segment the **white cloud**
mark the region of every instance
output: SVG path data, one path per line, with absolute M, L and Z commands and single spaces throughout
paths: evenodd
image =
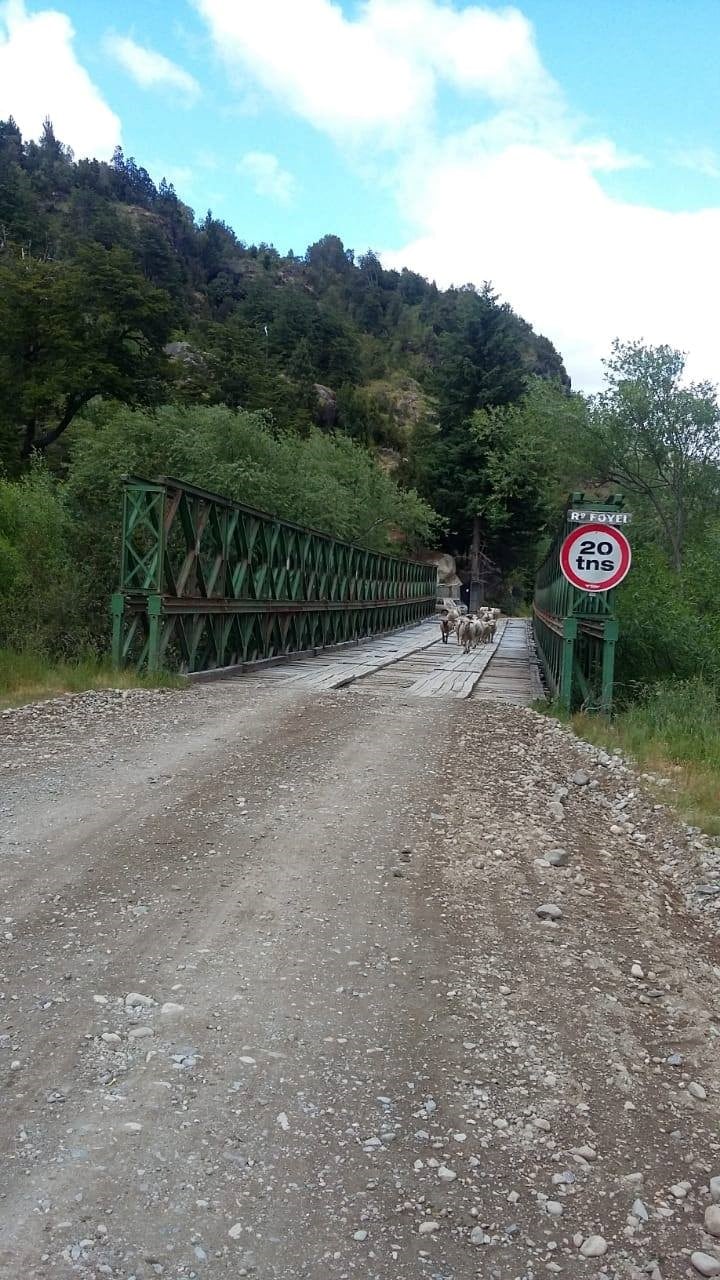
M 85 70 L 78 61 L 73 47 L 74 29 L 67 15 L 50 9 L 28 14 L 22 0 L 10 0 L 0 6 L 0 118 L 14 117 L 24 136 L 36 138 L 40 135 L 44 118 L 48 116 L 52 119 L 57 137 L 81 156 L 109 157 L 121 140 L 120 120 L 107 104 Z
M 516 8 L 495 9 L 436 0 L 366 0 L 352 21 L 330 0 L 241 0 L 194 0 L 208 24 L 218 50 L 246 86 L 248 80 L 342 145 L 344 153 L 393 192 L 410 237 L 404 247 L 382 255 L 387 264 L 412 267 L 442 284 L 492 281 L 504 298 L 559 347 L 576 384 L 594 390 L 602 378 L 601 362 L 614 336 L 672 343 L 688 351 L 691 376 L 720 378 L 720 351 L 715 340 L 715 301 L 720 292 L 720 207 L 693 213 L 670 212 L 613 198 L 601 185 L 604 174 L 644 163 L 642 158 L 623 154 L 609 138 L 595 137 L 575 115 L 541 62 L 531 25 Z M 475 123 L 462 131 L 443 129 L 444 89 L 474 112 Z M 713 157 L 699 155 L 707 173 Z
M 558 344 L 576 384 L 592 391 L 601 383 L 601 363 L 614 336 L 674 344 L 690 352 L 689 373 L 720 378 L 714 319 L 715 301 L 720 285 L 720 271 L 711 249 L 720 235 L 720 209 L 694 214 L 674 214 L 609 198 L 583 159 L 554 155 L 542 148 L 515 146 L 498 153 L 452 156 L 434 164 L 423 180 L 413 178 L 412 200 L 422 232 L 399 251 L 382 255 L 387 265 L 408 266 L 445 284 L 489 279 L 524 317 Z
M 671 158 L 673 163 L 677 166 L 713 179 L 720 178 L 720 157 L 714 148 L 706 146 L 698 146 L 676 151 Z
M 250 0 L 194 0 L 197 7 L 208 23 L 219 54 L 228 64 L 256 81 L 311 123 L 338 138 L 361 135 L 370 129 L 377 134 L 376 141 L 394 142 L 423 126 L 432 110 L 438 84 L 446 80 L 467 91 L 480 92 L 496 103 L 555 97 L 555 86 L 538 59 L 529 24 L 516 9 L 498 12 L 472 7 L 459 14 L 432 0 L 367 0 L 357 21 L 345 18 L 338 4 L 327 0 L 265 0 L 261 6 Z
M 193 76 L 164 55 L 140 45 L 129 37 L 110 34 L 106 37 L 105 46 L 108 52 L 130 75 L 141 88 L 160 88 L 178 91 L 184 98 L 187 105 L 196 100 L 201 91 L 199 83 Z
M 250 179 L 257 194 L 264 197 L 268 197 L 284 204 L 291 203 L 295 190 L 295 181 L 292 174 L 282 168 L 276 156 L 271 153 L 259 151 L 251 151 L 244 154 L 237 170 Z

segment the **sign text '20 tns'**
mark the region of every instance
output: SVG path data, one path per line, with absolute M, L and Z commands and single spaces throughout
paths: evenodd
M 608 591 L 617 586 L 626 576 L 631 566 L 632 556 L 630 545 L 625 535 L 618 529 L 601 522 L 580 525 L 566 537 L 560 550 L 560 565 L 563 575 L 572 585 L 581 590 L 594 593 Z

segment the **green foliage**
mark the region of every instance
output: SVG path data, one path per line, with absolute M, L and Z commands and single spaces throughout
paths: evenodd
M 667 758 L 676 763 L 689 762 L 709 766 L 720 775 L 720 687 L 710 684 L 698 675 L 676 681 L 662 681 L 646 690 L 624 716 L 624 724 L 631 749 L 639 750 L 643 739 L 649 739 L 661 745 Z
M 522 399 L 513 403 L 479 409 L 465 422 L 432 432 L 427 428 L 412 443 L 410 472 L 424 495 L 449 522 L 451 546 L 458 552 L 467 548 L 473 517 L 480 517 L 485 552 L 506 571 L 523 562 L 531 571 L 548 527 L 556 524 L 556 510 L 582 467 L 586 422 L 585 404 L 581 397 L 568 394 L 563 385 L 531 378 Z
M 109 630 L 109 600 L 119 572 L 123 476 L 129 472 L 177 475 L 255 506 L 376 549 L 398 551 L 398 543 L 410 550 L 435 540 L 438 524 L 433 512 L 413 491 L 400 489 L 367 452 L 345 436 L 331 436 L 312 429 L 306 437 L 273 431 L 265 414 L 236 413 L 223 407 L 165 406 L 155 414 L 98 404 L 76 426 L 63 480 L 37 463 L 18 481 L 0 480 L 0 646 L 62 659 L 81 653 L 107 653 Z
M 584 401 L 580 397 L 567 395 L 561 387 L 535 379 L 523 399 L 517 403 L 478 411 L 472 418 L 472 431 L 485 456 L 484 466 L 476 487 L 476 509 L 488 534 L 493 555 L 504 568 L 523 562 L 532 570 L 538 558 L 547 530 L 554 522 L 558 502 L 564 498 L 581 465 L 586 422 Z
M 449 426 L 484 405 L 508 402 L 519 394 L 527 374 L 567 379 L 556 350 L 485 288 L 442 291 L 415 273 L 385 270 L 372 250 L 357 258 L 335 235 L 324 236 L 302 256 L 278 254 L 270 245 L 247 245 L 209 212 L 199 223 L 166 181 L 156 187 L 145 169 L 118 148 L 111 163 L 74 159 L 47 125 L 40 143 L 24 143 L 15 122 L 0 123 L 0 221 L 8 260 L 23 264 L 1 283 L 8 306 L 0 333 L 11 340 L 0 356 L 0 463 L 16 466 L 18 435 L 24 434 L 25 450 L 50 445 L 94 393 L 137 406 L 172 397 L 183 403 L 220 404 L 248 410 L 271 409 L 278 427 L 302 432 L 325 421 L 312 384 L 325 384 L 345 403 L 335 426 L 366 441 L 393 448 L 406 438 L 414 422 L 385 411 L 368 384 L 406 377 L 436 399 L 439 418 Z M 169 318 L 177 331 L 170 384 L 160 352 Z M 16 334 L 11 332 L 10 317 L 16 311 L 22 321 Z M 46 312 L 38 305 L 44 295 L 51 301 Z
M 18 453 L 27 458 L 35 448 L 42 450 L 59 438 L 80 411 L 94 396 L 104 394 L 132 404 L 152 404 L 161 397 L 168 365 L 162 349 L 170 330 L 170 307 L 166 295 L 147 283 L 124 250 L 93 245 L 81 249 L 73 263 L 38 261 L 31 257 L 6 257 L 0 264 L 0 417 L 18 432 Z
M 83 576 L 73 561 L 73 527 L 68 513 L 60 497 L 57 485 L 42 468 L 36 467 L 15 483 L 0 479 L 0 646 L 69 655 L 89 641 L 89 634 L 83 630 L 85 595 Z
M 447 432 L 454 432 L 464 424 L 472 413 L 479 408 L 510 403 L 520 398 L 526 388 L 526 369 L 518 336 L 517 319 L 507 305 L 499 305 L 497 297 L 487 285 L 480 291 L 469 285 L 458 291 L 450 291 L 443 299 L 443 330 L 438 339 L 438 360 L 434 375 L 434 386 L 439 404 L 441 425 Z
M 249 504 L 377 549 L 392 549 L 391 532 L 397 528 L 408 546 L 415 546 L 433 539 L 438 523 L 431 509 L 411 490 L 402 490 L 378 466 L 369 453 L 344 436 L 311 430 L 306 437 L 273 431 L 266 415 L 231 411 L 223 407 L 164 407 L 155 414 L 101 408 L 82 425 L 74 442 L 66 493 L 75 510 L 86 518 L 97 512 L 98 520 L 107 523 L 108 504 L 120 514 L 121 477 L 127 473 L 176 475 Z
M 676 571 L 680 570 L 686 542 L 716 508 L 720 497 L 720 410 L 715 387 L 711 383 L 684 384 L 685 355 L 667 346 L 648 347 L 639 342 L 623 343 L 616 341 L 606 366 L 608 389 L 595 398 L 592 415 L 593 437 L 598 443 L 597 469 L 601 477 L 621 487 L 638 498 L 665 545 Z
M 621 695 L 626 701 L 636 695 L 638 688 L 661 677 L 685 679 L 698 675 L 720 686 L 720 570 L 716 556 L 720 545 L 720 530 L 716 527 L 706 541 L 702 539 L 689 550 L 682 570 L 679 574 L 670 566 L 663 549 L 649 542 L 642 544 L 633 539 L 634 558 L 632 571 L 618 593 L 617 603 L 620 628 L 617 669 Z

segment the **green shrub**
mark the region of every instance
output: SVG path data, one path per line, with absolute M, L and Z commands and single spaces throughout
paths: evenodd
M 58 655 L 70 654 L 90 645 L 91 635 L 87 627 L 84 578 L 73 557 L 74 530 L 57 482 L 40 466 L 19 480 L 12 482 L 0 479 L 0 645 Z
M 635 703 L 627 708 L 620 716 L 624 737 L 631 751 L 642 759 L 647 743 L 659 745 L 664 755 L 674 763 L 691 763 L 709 767 L 720 772 L 720 688 L 698 677 L 684 680 L 660 682 L 646 689 Z
M 634 564 L 626 583 L 618 592 L 618 611 L 620 626 L 616 673 L 621 702 L 634 697 L 641 687 L 661 678 L 689 679 L 699 675 L 720 686 L 720 576 L 709 539 L 688 551 L 682 574 L 678 575 L 670 568 L 660 548 L 646 545 L 634 549 Z
M 18 481 L 0 480 L 0 645 L 58 658 L 108 651 L 110 630 L 109 601 L 119 576 L 123 477 L 127 474 L 170 475 L 225 494 L 247 504 L 380 550 L 398 550 L 394 538 L 399 536 L 409 549 L 434 539 L 438 518 L 413 491 L 402 490 L 379 466 L 369 452 L 343 436 L 329 436 L 313 430 L 306 437 L 276 432 L 264 413 L 235 412 L 223 407 L 164 407 L 153 414 L 100 404 L 75 430 L 64 478 L 54 477 L 40 464 Z

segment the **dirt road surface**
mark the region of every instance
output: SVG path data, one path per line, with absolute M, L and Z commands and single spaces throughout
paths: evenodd
M 681 828 L 620 760 L 599 755 L 529 709 L 341 692 L 319 694 L 250 679 L 169 693 L 90 694 L 0 716 L 0 844 L 3 899 L 0 926 L 0 1276 L 5 1280 L 76 1277 L 348 1280 L 576 1277 L 675 1278 L 720 1274 L 720 1138 L 720 863 L 711 843 Z

